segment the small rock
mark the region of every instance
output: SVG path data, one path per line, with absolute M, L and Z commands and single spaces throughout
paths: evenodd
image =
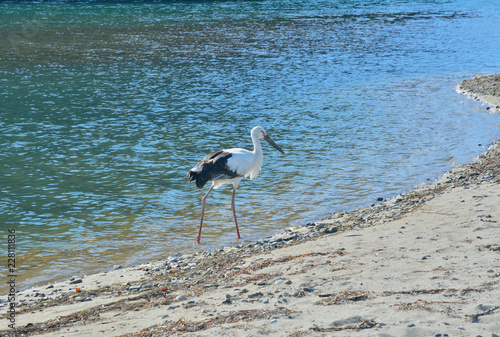
M 277 322 L 277 319 L 273 319 L 269 322 L 272 324 Z
M 76 284 L 83 283 L 83 280 L 80 278 L 76 279 L 70 280 L 69 284 Z
M 355 324 L 361 323 L 366 320 L 359 316 L 353 316 L 348 318 L 340 320 L 338 320 L 333 322 L 328 326 L 333 327 L 342 327 L 340 326 Z
M 326 228 L 324 231 L 325 234 L 329 234 L 338 232 L 338 227 L 329 227 L 331 228 Z
M 485 311 L 487 311 L 493 307 L 489 305 L 487 305 L 479 304 L 476 308 L 476 310 L 484 312 Z
M 254 298 L 263 296 L 263 293 L 262 292 L 259 292 L 255 293 L 248 295 L 248 298 Z
M 415 324 L 413 323 L 409 323 L 408 325 L 407 323 L 407 327 L 415 327 Z
M 186 296 L 182 295 L 180 295 L 175 298 L 177 301 L 182 301 L 187 299 Z

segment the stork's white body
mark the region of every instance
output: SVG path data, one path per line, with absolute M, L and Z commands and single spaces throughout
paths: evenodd
M 254 151 L 249 151 L 241 148 L 225 149 L 224 152 L 231 153 L 232 155 L 227 161 L 227 166 L 233 171 L 237 173 L 240 177 L 230 179 L 216 180 L 213 181 L 214 189 L 216 189 L 224 183 L 231 183 L 236 188 L 243 177 L 248 177 L 251 179 L 255 178 L 261 170 L 263 163 L 263 154 L 260 143 L 257 139 L 254 143 Z
M 187 173 L 191 181 L 196 180 L 197 187 L 202 188 L 208 180 L 212 180 L 212 185 L 206 194 L 202 199 L 202 212 L 199 231 L 197 236 L 194 242 L 200 242 L 204 211 L 206 200 L 212 189 L 216 189 L 225 183 L 229 183 L 233 185 L 232 205 L 233 214 L 238 235 L 238 240 L 240 237 L 237 222 L 234 203 L 235 193 L 237 187 L 243 177 L 255 178 L 262 168 L 263 162 L 263 154 L 260 139 L 264 139 L 279 151 L 284 154 L 283 150 L 271 140 L 262 127 L 257 126 L 252 129 L 251 134 L 254 150 L 250 151 L 244 149 L 238 148 L 227 149 L 213 152 L 208 155 Z

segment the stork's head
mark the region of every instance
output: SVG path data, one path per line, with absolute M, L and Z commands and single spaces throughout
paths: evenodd
M 269 137 L 264 129 L 260 126 L 257 126 L 252 129 L 251 134 L 252 138 L 256 137 L 259 139 L 263 139 L 265 140 L 277 150 L 283 154 L 285 156 L 285 152 Z

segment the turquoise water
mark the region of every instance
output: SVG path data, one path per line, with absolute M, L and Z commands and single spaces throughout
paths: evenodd
M 496 1 L 301 1 L 178 2 L 156 3 L 0 3 L 0 229 L 16 228 L 19 277 L 26 286 L 71 276 L 185 252 L 237 244 L 230 206 L 231 188 L 218 189 L 208 200 L 201 246 L 194 246 L 204 192 L 186 181 L 186 172 L 211 150 L 233 147 L 251 148 L 250 129 L 260 124 L 287 153 L 285 157 L 264 143 L 264 169 L 254 181 L 243 180 L 238 190 L 236 204 L 241 234 L 249 242 L 280 229 L 317 220 L 332 213 L 369 205 L 378 197 L 389 197 L 448 170 L 454 162 L 466 162 L 482 151 L 492 138 L 498 138 L 500 118 L 454 91 L 456 83 L 477 74 L 499 73 L 500 57 L 500 12 Z

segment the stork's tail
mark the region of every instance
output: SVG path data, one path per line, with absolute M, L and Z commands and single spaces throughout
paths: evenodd
M 188 181 L 196 181 L 196 186 L 199 188 L 203 188 L 210 178 L 208 176 L 205 171 L 197 171 L 193 169 L 190 169 L 187 175 L 188 179 Z

